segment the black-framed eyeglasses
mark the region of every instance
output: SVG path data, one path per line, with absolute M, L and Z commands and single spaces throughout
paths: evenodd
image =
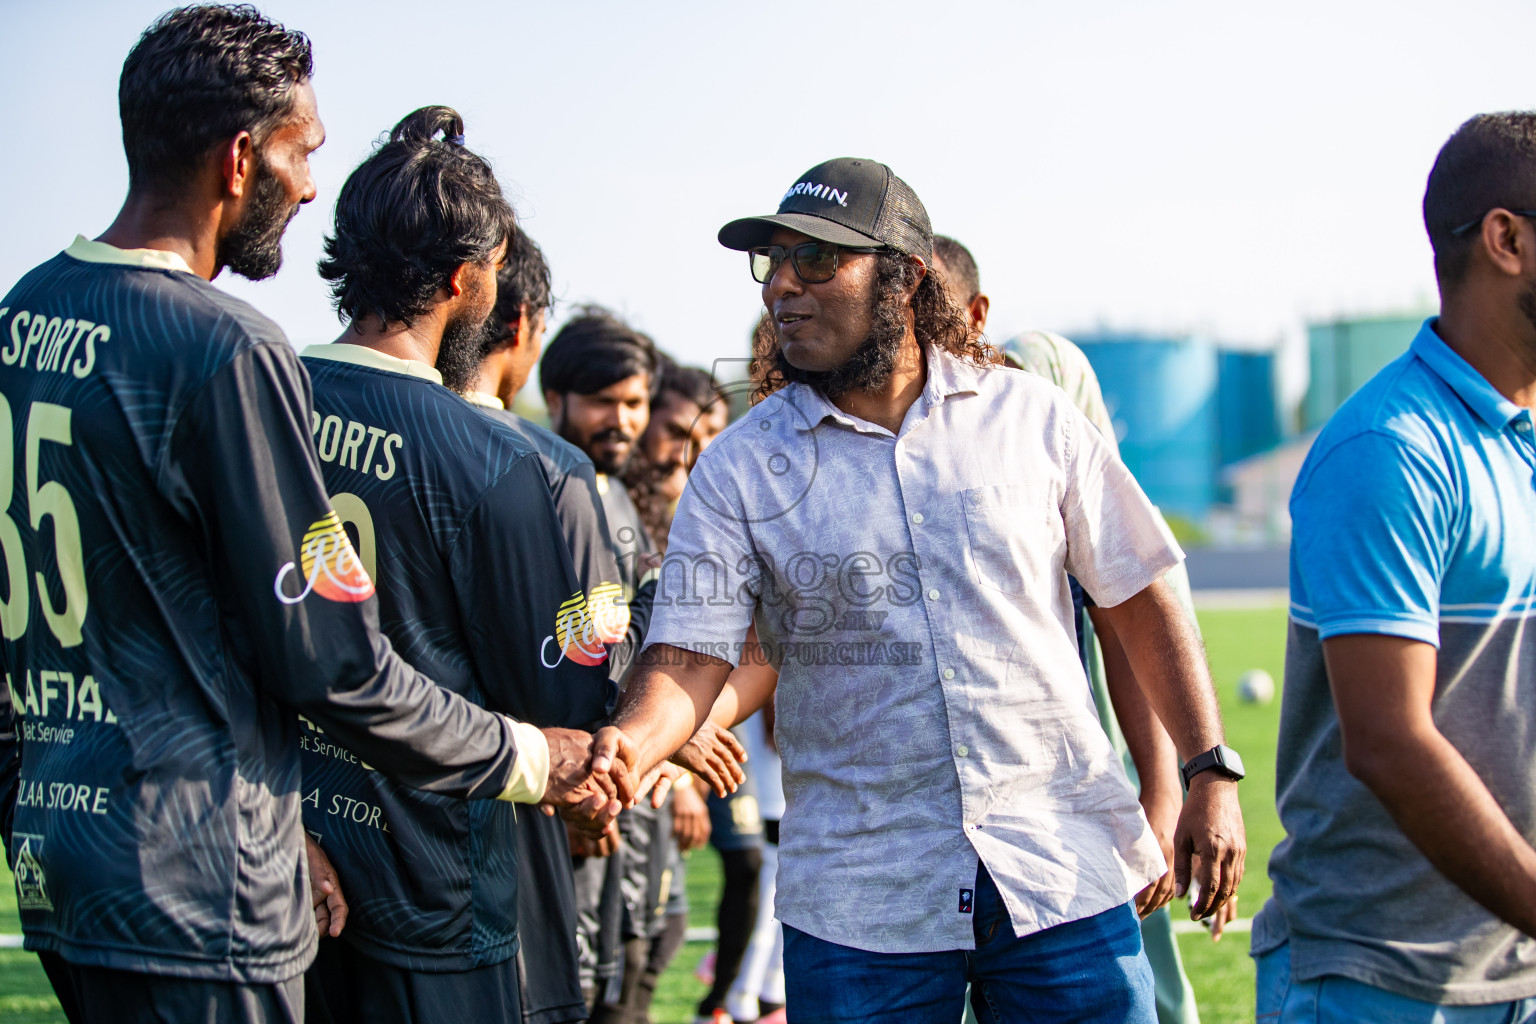
M 832 279 L 837 271 L 840 253 L 873 253 L 882 251 L 882 247 L 853 247 L 824 242 L 811 241 L 787 248 L 779 245 L 769 245 L 754 247 L 748 250 L 750 266 L 753 278 L 759 283 L 766 283 L 776 274 L 787 258 L 802 281 L 806 283 L 823 283 Z
M 1481 214 L 1477 217 L 1451 230 L 1450 235 L 1457 238 L 1465 236 L 1475 228 L 1479 227 L 1488 214 L 1502 207 L 1495 207 Z M 1532 219 L 1536 219 L 1536 210 L 1521 210 L 1509 209 L 1508 212 L 1514 215 Z

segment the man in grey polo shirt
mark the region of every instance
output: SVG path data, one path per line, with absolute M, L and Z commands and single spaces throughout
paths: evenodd
M 711 709 L 753 623 L 779 672 L 776 727 L 786 787 L 777 909 L 784 926 L 790 1021 L 958 1022 L 968 980 L 982 1020 L 1153 1021 L 1152 987 L 1131 898 L 1165 870 L 1162 854 L 1096 715 L 1075 644 L 1068 571 L 1111 616 L 1150 698 L 1193 770 L 1216 759 L 1223 732 L 1196 636 L 1160 576 L 1183 557 L 1134 481 L 1059 388 L 999 365 L 932 273 L 932 230 L 918 197 L 882 163 L 841 158 L 814 167 L 788 191 L 777 214 L 733 222 L 720 231 L 723 244 L 747 251 L 771 319 L 756 345 L 757 405 L 702 453 L 677 512 L 643 661 L 602 744 L 638 773 L 675 751 Z M 1244 845 L 1234 773 L 1219 766 L 1196 773 L 1174 843 L 1179 884 L 1188 885 L 1191 854 L 1201 857 L 1202 917 L 1226 900 L 1241 877 Z
M 1444 145 L 1430 174 L 1423 205 L 1441 296 L 1441 315 L 1424 323 L 1408 350 L 1345 403 L 1315 441 L 1293 491 L 1290 625 L 1277 771 L 1278 810 L 1288 835 L 1271 856 L 1272 898 L 1255 920 L 1252 951 L 1258 963 L 1258 1010 L 1261 1020 L 1536 1021 L 1536 631 L 1531 630 L 1536 587 L 1536 463 L 1530 412 L 1536 396 L 1536 112 L 1475 116 Z

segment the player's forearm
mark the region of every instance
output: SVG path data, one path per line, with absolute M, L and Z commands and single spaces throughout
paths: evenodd
M 1517 831 L 1481 779 L 1451 743 L 1427 722 L 1423 727 L 1391 736 L 1377 735 L 1350 740 L 1346 734 L 1345 751 L 1346 767 L 1381 801 L 1406 836 L 1440 872 L 1489 911 L 1529 935 L 1536 935 L 1536 851 Z
M 731 666 L 726 661 L 658 643 L 646 649 L 620 699 L 613 723 L 634 742 L 639 762 L 638 773 L 644 774 L 679 750 L 710 715 L 724 687 Z
M 1153 710 L 1175 745 L 1179 757 L 1186 760 L 1225 741 L 1219 708 L 1199 637 L 1170 587 L 1158 580 L 1122 604 L 1097 611 L 1107 621 L 1122 644 L 1132 670 Z
M 348 678 L 340 673 L 331 674 L 332 685 L 324 690 L 293 687 L 279 697 L 372 767 L 404 785 L 458 798 L 501 798 L 512 779 L 519 750 L 510 720 L 481 708 L 437 685 L 386 650 L 374 673 Z
M 1173 741 L 1157 716 L 1136 678 L 1119 638 L 1101 609 L 1091 608 L 1090 614 L 1103 658 L 1106 687 L 1114 712 L 1137 772 L 1144 806 L 1160 801 L 1176 805 L 1182 802 L 1182 790 L 1178 775 L 1179 757 Z
M 723 728 L 730 729 L 744 721 L 772 701 L 776 688 L 778 672 L 766 664 L 750 664 L 744 661 L 742 665 L 732 670 L 709 715 L 709 720 Z

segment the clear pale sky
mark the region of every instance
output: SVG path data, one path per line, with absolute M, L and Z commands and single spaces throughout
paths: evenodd
M 548 254 L 562 302 L 599 301 L 621 312 L 686 362 L 741 355 L 760 302 L 743 257 L 716 244 L 718 226 L 737 215 L 769 212 L 802 171 L 833 155 L 884 160 L 922 197 L 936 227 L 971 246 L 994 304 L 993 337 L 1037 326 L 1069 332 L 1094 326 L 1204 332 L 1243 346 L 1287 341 L 1294 367 L 1307 317 L 1432 307 L 1436 291 L 1418 203 L 1437 148 L 1473 112 L 1536 106 L 1536 5 L 1494 2 L 1094 3 L 477 3 L 275 1 L 258 6 L 314 39 L 317 95 L 329 138 L 312 163 L 321 195 L 289 228 L 284 269 L 270 282 L 218 281 L 277 319 L 297 345 L 332 339 L 340 330 L 314 266 L 339 185 L 383 131 L 416 106 L 443 102 L 465 114 L 469 146 L 490 158 L 529 230 Z M 7 144 L 0 165 L 4 287 L 80 233 L 97 235 L 115 214 L 127 185 L 115 105 L 117 74 L 136 36 L 167 5 L 136 0 L 37 4 L 0 1 L 0 115 Z

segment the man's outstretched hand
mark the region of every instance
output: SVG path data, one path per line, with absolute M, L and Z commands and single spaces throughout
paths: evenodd
M 1243 876 L 1246 852 L 1246 838 L 1238 800 L 1237 783 L 1211 772 L 1204 772 L 1193 777 L 1174 837 L 1174 874 L 1177 894 L 1182 897 L 1189 889 L 1192 872 L 1192 858 L 1198 861 L 1199 898 L 1190 911 L 1192 919 L 1203 919 L 1210 916 L 1232 899 Z
M 617 787 L 609 772 L 609 762 L 598 768 L 594 759 L 595 737 L 583 731 L 563 728 L 541 729 L 549 748 L 550 760 L 549 773 L 542 804 L 558 810 L 563 818 L 582 833 L 596 839 L 613 830 L 615 819 L 622 808 Z
M 669 759 L 675 764 L 687 769 L 704 782 L 721 798 L 728 796 L 746 779 L 741 766 L 747 759 L 746 752 L 732 732 L 706 719 L 703 726 Z
M 348 914 L 348 906 L 343 894 L 338 876 L 327 856 L 311 836 L 306 833 L 305 841 L 312 905 L 315 912 L 317 926 L 322 936 L 338 937 L 344 928 Z

